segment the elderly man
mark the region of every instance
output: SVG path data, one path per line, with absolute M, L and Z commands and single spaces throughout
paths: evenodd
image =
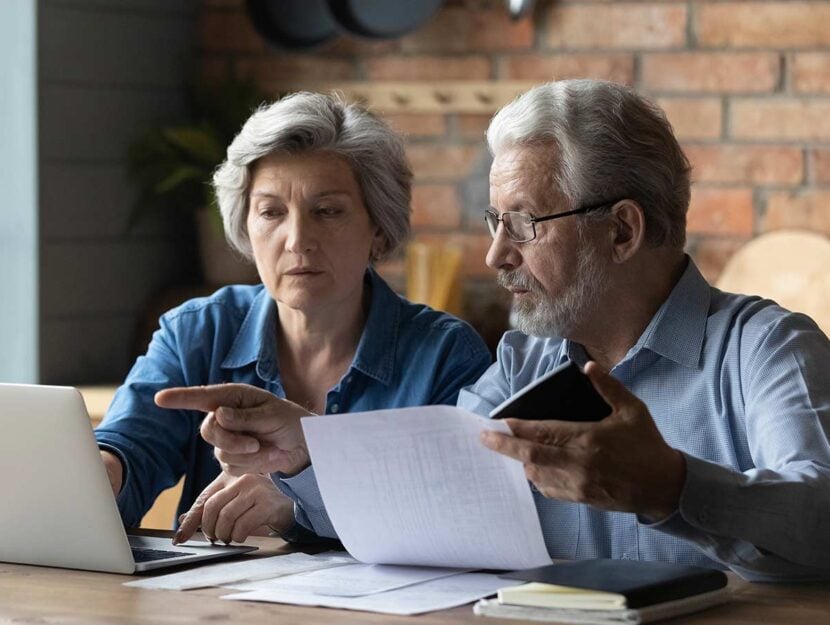
M 481 437 L 487 447 L 522 461 L 531 481 L 550 556 L 565 558 L 605 557 L 671 561 L 732 569 L 755 581 L 826 577 L 830 567 L 830 343 L 812 321 L 759 298 L 726 294 L 709 286 L 684 251 L 690 168 L 662 111 L 630 89 L 607 82 L 582 80 L 551 83 L 531 90 L 496 114 L 486 136 L 494 159 L 490 176 L 491 206 L 484 215 L 493 238 L 486 263 L 498 271 L 499 283 L 513 293 L 519 328 L 503 336 L 496 363 L 459 397 L 459 405 L 484 415 L 516 391 L 568 359 L 580 364 L 613 409 L 612 414 L 598 423 L 508 420 L 515 437 L 489 432 Z M 283 461 L 305 444 L 296 434 L 299 411 L 283 411 L 283 419 L 274 419 L 270 400 L 251 398 L 238 405 L 260 407 L 216 413 L 203 423 L 203 435 L 218 447 L 217 457 L 233 472 L 268 469 L 298 474 L 282 487 L 300 501 L 297 520 L 325 536 L 334 534 L 307 470 Z M 194 404 L 196 395 L 174 391 L 162 401 Z M 254 453 L 242 453 L 244 444 L 253 442 L 239 432 L 255 432 L 260 446 Z M 204 409 L 219 405 L 202 391 Z

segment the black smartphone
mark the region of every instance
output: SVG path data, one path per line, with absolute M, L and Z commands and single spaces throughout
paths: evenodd
M 612 409 L 596 390 L 590 380 L 574 362 L 568 361 L 527 385 L 490 412 L 490 418 L 514 418 L 534 420 L 599 421 L 609 415 Z

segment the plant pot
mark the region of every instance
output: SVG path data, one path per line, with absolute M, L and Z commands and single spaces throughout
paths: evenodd
M 231 284 L 252 284 L 260 281 L 255 266 L 230 247 L 224 237 L 224 233 L 220 232 L 208 210 L 203 209 L 196 212 L 196 220 L 198 235 L 200 262 L 204 282 L 209 285 L 220 286 Z

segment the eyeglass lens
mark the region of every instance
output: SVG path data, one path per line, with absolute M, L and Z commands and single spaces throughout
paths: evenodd
M 507 234 L 510 239 L 517 242 L 523 242 L 534 238 L 533 223 L 530 216 L 522 213 L 512 212 L 508 212 L 502 213 L 500 217 L 495 212 L 485 211 L 485 220 L 491 235 L 495 239 L 499 221 L 503 223 Z

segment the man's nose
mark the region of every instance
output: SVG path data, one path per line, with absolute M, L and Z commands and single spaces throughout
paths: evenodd
M 485 261 L 488 267 L 498 270 L 500 269 L 509 270 L 514 268 L 521 264 L 521 256 L 514 242 L 510 239 L 505 230 L 503 224 L 499 224 L 490 246 L 486 255 Z

